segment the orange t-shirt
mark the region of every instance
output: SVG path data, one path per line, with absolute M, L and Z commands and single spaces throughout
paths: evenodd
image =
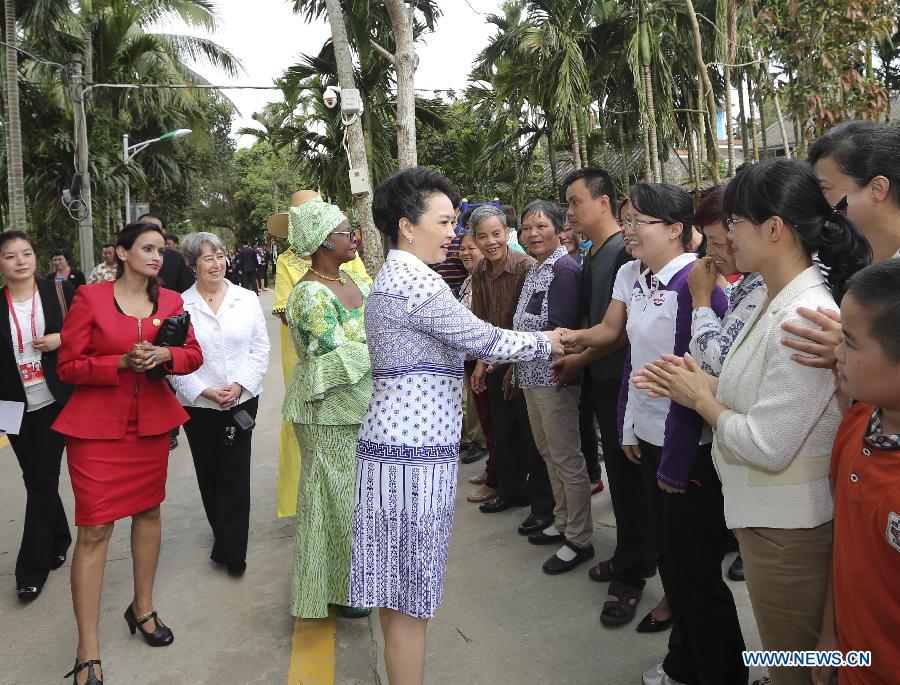
M 834 528 L 833 575 L 838 646 L 841 651 L 867 650 L 872 652 L 872 667 L 840 669 L 840 685 L 896 685 L 900 680 L 900 450 L 878 449 L 865 440 L 869 422 L 874 410 L 873 406 L 860 403 L 852 407 L 843 419 L 834 444 L 831 469 L 835 503 Z

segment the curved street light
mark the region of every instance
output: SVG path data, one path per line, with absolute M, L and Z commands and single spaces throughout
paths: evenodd
M 192 129 L 177 129 L 166 133 L 156 138 L 137 143 L 129 146 L 129 138 L 128 134 L 123 134 L 123 161 L 127 165 L 132 158 L 154 143 L 184 138 L 192 133 Z M 126 175 L 125 198 L 125 224 L 130 223 L 131 217 L 130 183 Z

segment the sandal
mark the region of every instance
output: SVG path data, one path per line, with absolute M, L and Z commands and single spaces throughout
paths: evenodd
M 496 495 L 497 490 L 485 485 L 481 485 L 480 487 L 470 493 L 466 498 L 467 501 L 473 503 L 478 503 L 486 501 Z
M 599 562 L 596 566 L 591 567 L 589 571 L 589 578 L 596 582 L 612 582 L 613 580 L 612 559 L 607 559 Z
M 474 485 L 481 485 L 485 483 L 487 479 L 487 475 L 486 470 L 472 476 L 468 480 L 468 482 Z
M 608 600 L 604 603 L 600 618 L 602 624 L 609 627 L 622 626 L 633 620 L 636 613 L 636 608 L 643 590 L 616 582 L 611 582 L 607 593 L 618 598 L 614 600 Z M 635 600 L 632 604 L 630 600 Z

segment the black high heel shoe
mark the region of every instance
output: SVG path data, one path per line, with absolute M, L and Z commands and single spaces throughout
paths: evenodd
M 88 669 L 87 679 L 83 685 L 103 685 L 103 681 L 96 677 L 93 666 L 102 666 L 100 659 L 93 659 L 79 664 L 77 661 L 73 670 L 66 674 L 64 678 L 75 676 L 83 670 Z
M 129 627 L 130 632 L 133 636 L 138 630 L 145 641 L 148 645 L 155 647 L 161 647 L 171 645 L 174 640 L 174 635 L 170 628 L 164 625 L 158 617 L 157 612 L 153 611 L 146 615 L 139 618 L 136 617 L 132 606 L 131 603 L 124 614 L 124 617 Z M 152 632 L 147 632 L 141 627 L 146 623 L 152 619 L 156 621 L 156 629 Z

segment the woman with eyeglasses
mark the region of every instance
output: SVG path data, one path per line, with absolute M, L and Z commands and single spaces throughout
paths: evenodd
M 649 519 L 658 550 L 660 576 L 672 613 L 672 629 L 665 661 L 643 675 L 644 685 L 658 685 L 669 681 L 745 685 L 748 671 L 741 658 L 744 643 L 734 601 L 720 571 L 726 543 L 721 485 L 711 460 L 711 430 L 693 410 L 629 384 L 620 412 L 623 450 L 628 458 L 642 466 Z M 613 290 L 613 300 L 603 322 L 591 329 L 563 334 L 564 345 L 602 347 L 616 343 L 625 334 L 632 345 L 625 377 L 659 356 L 687 353 L 691 339 L 692 299 L 688 279 L 697 256 L 690 249 L 696 223 L 690 194 L 670 184 L 643 183 L 631 187 L 629 205 L 624 216 L 625 237 L 636 260 L 621 267 Z M 631 620 L 641 589 L 611 582 L 609 596 L 600 618 L 607 626 Z M 723 291 L 715 286 L 709 303 L 716 316 L 722 317 L 728 305 Z
M 810 166 L 806 161 L 777 159 L 750 166 L 729 183 L 723 200 L 738 270 L 761 273 L 767 287 L 767 299 L 749 316 L 731 346 L 718 379 L 704 372 L 692 357 L 668 357 L 645 368 L 635 380 L 644 389 L 695 410 L 716 429 L 713 453 L 724 491 L 727 525 L 736 531 L 742 554 L 748 590 L 764 650 L 814 650 L 822 626 L 831 551 L 833 508 L 829 472 L 832 447 L 842 415 L 832 370 L 802 366 L 791 359 L 792 351 L 783 345 L 784 323 L 800 321 L 799 307 L 835 309 L 849 277 L 871 260 L 871 251 L 864 237 L 847 218 L 828 203 Z M 811 681 L 808 668 L 770 668 L 769 677 L 778 685 L 805 685 Z M 813 260 L 814 253 L 828 270 L 827 277 Z
M 365 618 L 370 610 L 347 606 L 353 518 L 357 435 L 372 395 L 372 375 L 363 316 L 369 285 L 361 275 L 340 267 L 356 258 L 357 234 L 339 208 L 316 198 L 289 209 L 288 241 L 298 256 L 311 258 L 309 270 L 295 286 L 287 302 L 285 317 L 299 357 L 284 400 L 283 417 L 294 425 L 302 455 L 295 527 L 291 614 L 299 618 L 327 618 L 329 604 L 334 604 L 345 618 Z

